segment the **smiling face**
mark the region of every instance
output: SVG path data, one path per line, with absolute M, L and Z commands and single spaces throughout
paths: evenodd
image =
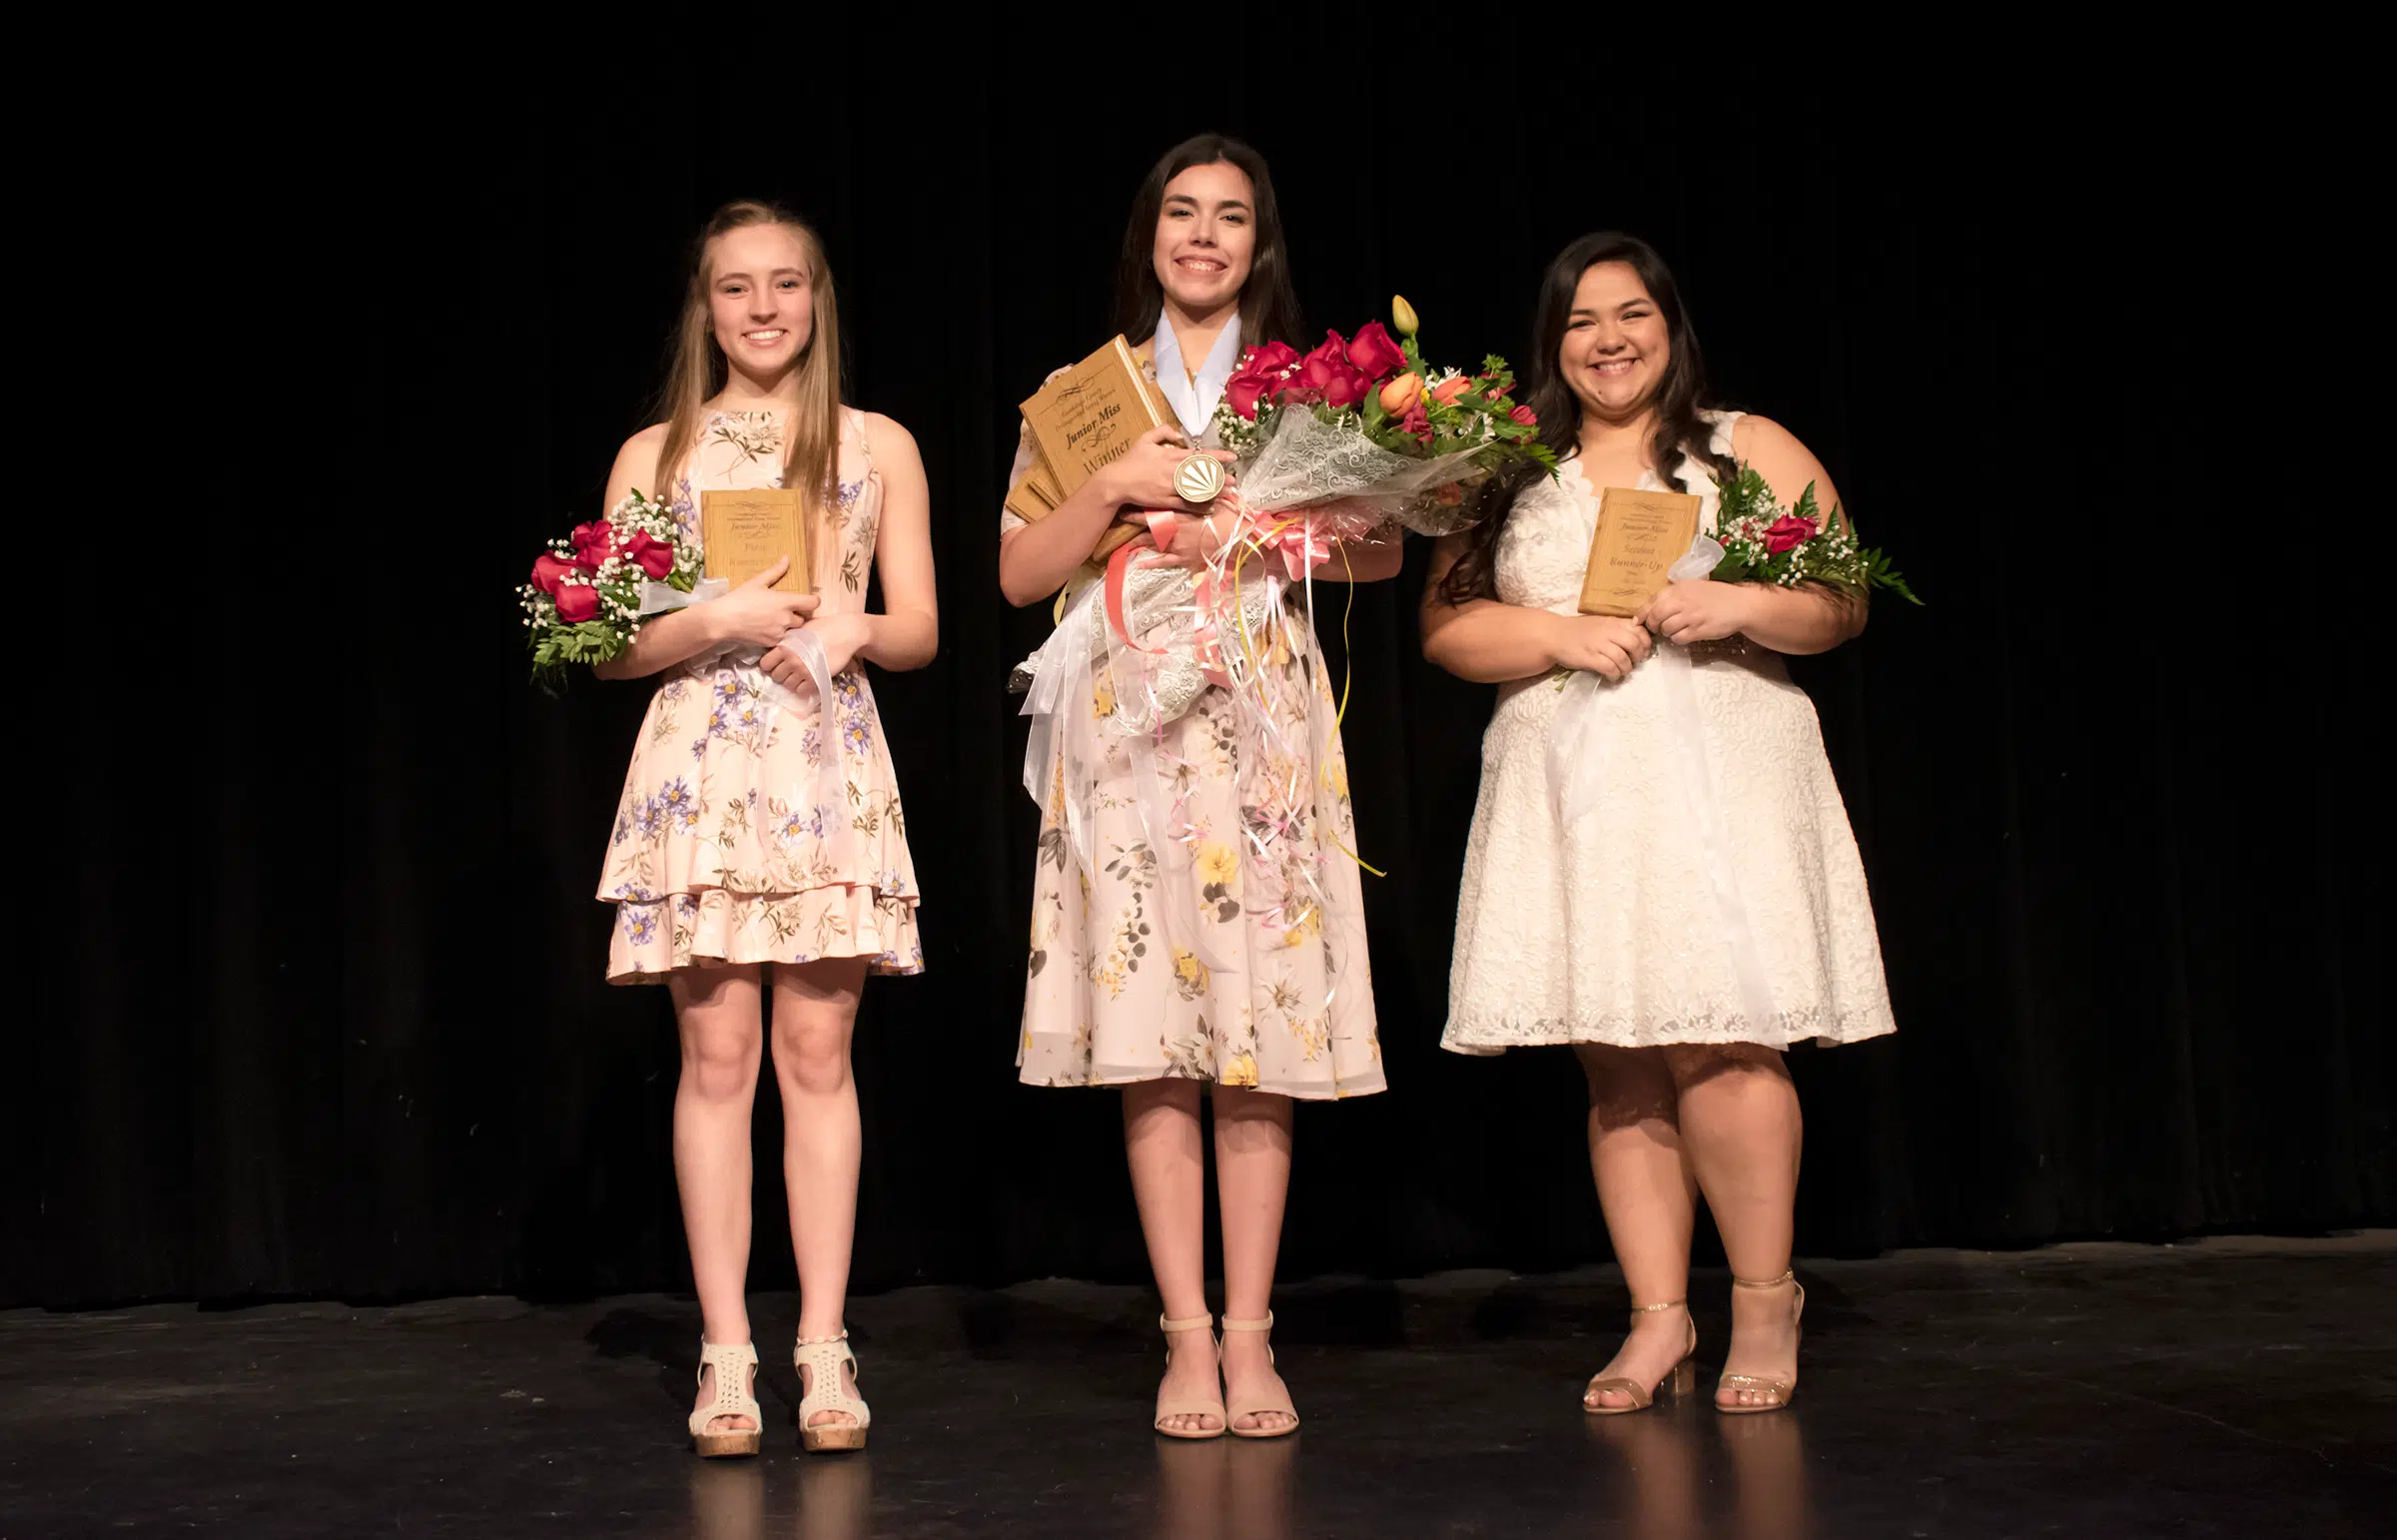
M 798 363 L 812 338 L 814 317 L 812 253 L 799 233 L 784 225 L 758 224 L 731 230 L 715 240 L 709 252 L 708 300 L 711 332 L 732 366 L 751 379 L 772 379 Z
M 1166 295 L 1188 315 L 1205 315 L 1235 301 L 1250 274 L 1255 238 L 1254 193 L 1247 175 L 1229 163 L 1218 162 L 1187 168 L 1167 182 L 1156 231 L 1152 260 Z
M 1623 262 L 1604 262 L 1589 267 L 1579 279 L 1559 353 L 1559 372 L 1586 413 L 1608 421 L 1626 421 L 1649 405 L 1671 360 L 1669 329 L 1660 309 L 1631 264 Z

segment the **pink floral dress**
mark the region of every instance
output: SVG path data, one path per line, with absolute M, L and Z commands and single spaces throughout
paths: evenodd
M 754 649 L 690 659 L 665 673 L 642 723 L 609 840 L 597 896 L 617 908 L 607 971 L 610 983 L 656 983 L 678 968 L 866 957 L 874 973 L 921 973 L 916 884 L 899 792 L 870 686 L 859 663 L 835 676 L 829 712 L 804 688 L 802 706 L 775 705 Z M 837 497 L 813 565 L 822 614 L 861 611 L 878 532 L 882 483 L 868 454 L 862 413 L 843 407 Z M 671 487 L 672 507 L 686 528 L 697 534 L 701 490 L 780 486 L 786 427 L 779 411 L 713 413 Z M 839 755 L 843 796 L 837 806 L 817 798 L 819 755 Z M 844 822 L 847 838 L 829 842 L 826 834 Z

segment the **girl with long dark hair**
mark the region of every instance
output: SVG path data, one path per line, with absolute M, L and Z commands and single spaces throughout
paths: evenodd
M 1752 465 L 1788 503 L 1811 481 L 1825 510 L 1839 498 L 1816 456 L 1776 422 L 1711 406 L 1697 337 L 1668 268 L 1648 245 L 1604 233 L 1573 242 L 1548 268 L 1538 304 L 1530 401 L 1561 464 L 1559 477 L 1520 476 L 1497 493 L 1492 516 L 1436 548 L 1422 610 L 1425 656 L 1461 677 L 1503 685 L 1489 730 L 1462 887 L 1444 1048 L 1470 1055 L 1541 1044 L 1572 1044 L 1589 1084 L 1588 1146 L 1599 1197 L 1634 1303 L 1630 1336 L 1584 1391 L 1590 1412 L 1629 1412 L 1693 1381 L 1696 1334 L 1685 1300 L 1696 1196 L 1705 1195 L 1731 1262 L 1733 1331 L 1715 1401 L 1727 1413 L 1777 1409 L 1795 1392 L 1802 1292 L 1790 1268 L 1802 1120 L 1782 1051 L 1795 1042 L 1847 1043 L 1894 1031 L 1864 872 L 1810 701 L 1788 679 L 1782 655 L 1828 651 L 1864 627 L 1861 596 L 1701 578 L 1672 582 L 1632 620 L 1576 611 L 1603 487 L 1679 489 L 1702 496 L 1702 529 L 1715 527 L 1718 479 Z M 1548 681 L 1560 669 L 1597 675 L 1590 729 L 1564 756 L 1550 754 L 1564 692 Z
M 1330 706 L 1314 642 L 1301 619 L 1257 660 L 1273 730 L 1258 734 L 1214 685 L 1161 727 L 1126 735 L 1110 721 L 1138 686 L 1103 663 L 1084 698 L 1056 710 L 1052 752 L 1027 772 L 1043 810 L 1019 1065 L 1024 1082 L 1056 1086 L 1121 1086 L 1134 1191 L 1163 1303 L 1169 1362 L 1154 1418 L 1160 1433 L 1187 1438 L 1283 1436 L 1299 1423 L 1267 1347 L 1268 1306 L 1289 1172 L 1292 1100 L 1353 1097 L 1382 1089 L 1345 768 L 1337 735 L 1310 736 L 1310 704 Z M 1234 531 L 1232 514 L 1179 496 L 1176 472 L 1196 454 L 1220 453 L 1210 420 L 1244 343 L 1293 342 L 1297 325 L 1278 213 L 1264 159 L 1237 141 L 1205 135 L 1170 150 L 1142 184 L 1127 231 L 1119 287 L 1119 321 L 1181 420 L 1150 432 L 1037 524 L 1003 516 L 1000 578 L 1007 596 L 1026 605 L 1068 586 L 1070 601 L 1097 578 L 1085 561 L 1112 520 L 1164 509 L 1178 516 L 1145 524 L 1143 565 L 1200 571 Z M 1224 1275 L 1223 1337 L 1217 1343 L 1204 1295 L 1201 1094 L 1212 1094 Z M 1389 577 L 1398 566 L 1395 545 L 1334 552 L 1315 579 Z M 1027 434 L 1012 473 L 1023 476 L 1034 454 Z M 1180 656 L 1159 666 L 1196 668 L 1186 634 Z
M 610 983 L 666 983 L 676 1008 L 683 1060 L 674 1113 L 674 1162 L 703 1325 L 699 1391 L 688 1429 L 702 1456 L 755 1454 L 762 1436 L 744 1284 L 751 1239 L 751 1119 L 767 1017 L 785 1124 L 784 1163 L 801 1299 L 797 1346 L 802 1443 L 809 1451 L 863 1447 L 869 1419 L 842 1324 L 860 1163 L 860 1122 L 849 1045 L 865 976 L 921 972 L 916 890 L 897 784 L 865 666 L 918 669 L 936 653 L 937 618 L 925 475 L 912 437 L 897 422 L 841 403 L 839 329 L 831 274 L 814 231 L 781 207 L 741 201 L 717 211 L 698 239 L 660 420 L 629 438 L 609 475 L 609 505 L 636 487 L 667 503 L 695 536 L 706 490 L 797 487 L 809 527 L 815 594 L 776 591 L 788 559 L 720 598 L 651 618 L 602 677 L 662 676 L 635 744 L 598 894 L 617 908 L 608 967 Z M 832 697 L 817 698 L 812 671 L 785 642 L 803 631 L 821 648 Z M 880 574 L 886 611 L 864 611 L 867 570 Z

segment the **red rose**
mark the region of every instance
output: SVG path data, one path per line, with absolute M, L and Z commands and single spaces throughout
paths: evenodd
M 1371 322 L 1361 329 L 1347 346 L 1346 357 L 1353 366 L 1362 371 L 1373 381 L 1383 380 L 1404 367 L 1404 355 L 1379 322 Z
M 1509 412 L 1510 420 L 1527 427 L 1537 427 L 1537 417 L 1527 405 L 1517 403 Z
M 1224 389 L 1225 400 L 1240 417 L 1252 421 L 1257 417 L 1259 398 L 1276 383 L 1275 377 L 1243 373 L 1236 374 L 1227 381 Z
M 529 581 L 541 592 L 554 596 L 559 592 L 562 578 L 567 574 L 580 570 L 576 564 L 552 552 L 545 552 L 536 558 Z
M 1363 372 L 1351 366 L 1336 371 L 1325 388 L 1324 397 L 1326 403 L 1337 409 L 1346 409 L 1357 405 L 1373 387 L 1373 381 Z
M 663 579 L 672 568 L 674 561 L 674 548 L 670 543 L 658 541 L 644 531 L 638 532 L 622 548 L 621 553 L 626 560 L 635 564 L 651 579 Z
M 563 623 L 574 624 L 594 618 L 599 608 L 599 597 L 595 588 L 586 583 L 563 584 L 556 593 L 555 601 L 558 617 Z
M 1225 385 L 1225 399 L 1240 416 L 1251 421 L 1256 418 L 1260 402 L 1281 384 L 1283 376 L 1300 362 L 1294 349 L 1280 343 L 1268 343 L 1248 350 L 1243 354 L 1238 369 Z
M 1269 342 L 1247 349 L 1238 366 L 1238 373 L 1266 376 L 1277 375 L 1299 362 L 1299 355 L 1288 345 L 1277 342 Z
M 1287 392 L 1278 398 L 1295 402 L 1311 402 L 1321 400 L 1335 370 L 1347 368 L 1344 345 L 1335 333 L 1327 333 L 1325 342 L 1299 360 L 1296 368 L 1289 378 Z
M 614 528 L 610 520 L 600 519 L 577 525 L 573 530 L 570 537 L 579 561 L 585 568 L 594 570 L 611 555 L 616 554 Z
M 1818 531 L 1813 521 L 1785 514 L 1764 530 L 1764 543 L 1769 554 L 1780 554 L 1806 542 L 1814 537 Z
M 1285 399 L 1308 402 L 1320 400 L 1339 410 L 1356 405 L 1373 384 L 1351 361 L 1345 345 L 1336 333 L 1327 333 L 1325 342 L 1302 359 Z

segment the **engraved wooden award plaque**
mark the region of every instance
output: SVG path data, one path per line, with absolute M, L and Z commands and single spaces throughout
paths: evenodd
M 1020 406 L 1037 448 L 1034 463 L 1005 499 L 1008 509 L 1031 523 L 1046 516 L 1079 490 L 1096 470 L 1122 456 L 1140 435 L 1155 425 L 1179 425 L 1171 409 L 1148 381 L 1146 371 L 1130 345 L 1120 334 L 1090 357 L 1058 375 Z M 1103 558 L 1142 532 L 1136 524 L 1115 523 L 1104 530 L 1093 557 Z
M 1686 553 L 1697 532 L 1702 500 L 1696 494 L 1608 487 L 1601 491 L 1600 509 L 1578 605 L 1580 613 L 1630 617 L 1666 585 L 1668 569 Z
M 737 587 L 787 555 L 792 565 L 772 586 L 777 592 L 814 593 L 805 509 L 797 489 L 756 488 L 752 489 L 706 489 L 701 492 L 701 528 L 705 578 L 724 577 Z

